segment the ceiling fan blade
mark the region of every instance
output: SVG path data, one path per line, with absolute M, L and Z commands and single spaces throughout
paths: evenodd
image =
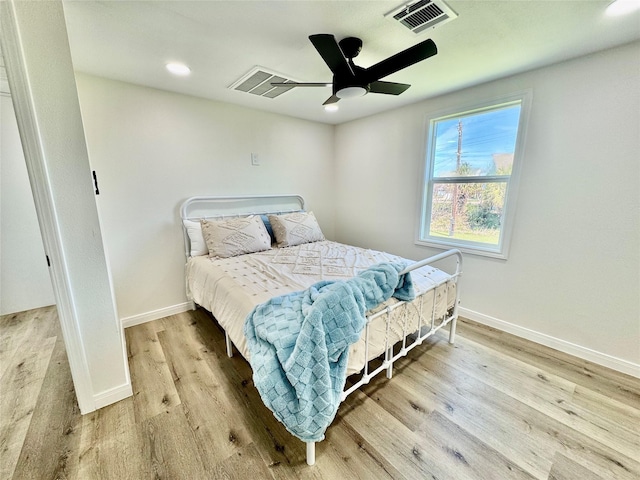
M 336 103 L 340 100 L 339 96 L 338 98 L 335 94 L 333 95 L 323 103 L 323 105 L 327 105 Z
M 430 38 L 424 41 L 392 56 L 372 66 L 365 70 L 365 75 L 368 83 L 374 82 L 389 75 L 421 61 L 434 55 L 438 52 L 435 44 Z
M 308 83 L 292 82 L 272 82 L 271 85 L 275 87 L 331 87 L 333 83 L 319 82 L 312 83 L 306 82 Z
M 338 44 L 334 36 L 330 34 L 317 34 L 309 36 L 309 39 L 323 59 L 331 71 L 335 74 L 349 74 L 354 77 L 354 71 L 349 64 Z
M 408 89 L 412 85 L 399 83 L 382 81 L 375 81 L 370 84 L 370 93 L 377 93 L 395 95 L 399 95 Z

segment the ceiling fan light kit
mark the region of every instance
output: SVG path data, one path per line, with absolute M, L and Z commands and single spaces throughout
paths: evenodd
M 364 87 L 358 86 L 351 86 L 342 88 L 336 92 L 336 96 L 341 99 L 346 99 L 359 97 L 363 96 L 368 93 L 368 89 Z

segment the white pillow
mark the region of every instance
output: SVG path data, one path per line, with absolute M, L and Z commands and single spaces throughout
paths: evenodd
M 225 258 L 248 253 L 252 253 L 271 249 L 271 239 L 260 217 L 251 215 L 253 216 L 214 221 L 201 220 L 202 232 L 208 248 L 210 257 L 218 257 Z
M 325 240 L 325 238 L 313 213 L 314 212 L 295 212 L 295 213 L 276 215 L 269 215 L 268 217 L 271 224 L 278 247 L 292 246 L 319 241 Z
M 202 229 L 200 222 L 191 221 L 184 219 L 183 222 L 190 240 L 190 248 L 191 246 L 190 255 L 193 256 L 198 256 L 207 255 L 209 251 L 203 236 Z

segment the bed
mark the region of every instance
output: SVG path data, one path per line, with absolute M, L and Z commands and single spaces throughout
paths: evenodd
M 181 209 L 186 262 L 185 273 L 187 298 L 210 312 L 224 330 L 228 355 L 232 357 L 235 347 L 252 366 L 256 381 L 256 369 L 251 357 L 251 347 L 255 348 L 255 340 L 247 329 L 252 318 L 265 306 L 276 300 L 291 298 L 316 286 L 325 289 L 353 283 L 377 268 L 393 266 L 398 272 L 398 282 L 408 281 L 412 297 L 402 300 L 393 296 L 366 310 L 359 339 L 349 346 L 340 375 L 337 403 L 341 402 L 352 392 L 383 371 L 391 379 L 393 363 L 443 327 L 449 326 L 449 342 L 454 343 L 459 297 L 459 279 L 461 274 L 462 256 L 458 250 L 451 250 L 418 262 L 413 262 L 391 254 L 342 244 L 326 240 L 312 212 L 306 212 L 303 198 L 298 195 L 263 195 L 224 197 L 193 197 L 186 200 Z M 288 427 L 260 390 L 265 403 L 288 430 L 306 442 L 308 465 L 315 464 L 315 443 L 320 436 L 310 440 Z M 448 265 L 448 273 L 431 265 L 438 262 Z M 345 384 L 347 375 L 352 381 Z M 225 236 L 222 242 L 221 227 Z

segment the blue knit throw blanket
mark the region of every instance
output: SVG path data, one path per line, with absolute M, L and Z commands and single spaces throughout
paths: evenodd
M 244 328 L 251 356 L 254 382 L 265 404 L 292 434 L 306 442 L 323 440 L 326 429 L 334 419 L 345 384 L 349 347 L 359 339 L 366 322 L 365 312 L 391 297 L 409 301 L 416 297 L 410 275 L 398 275 L 407 265 L 392 263 L 380 263 L 345 281 L 322 281 L 305 290 L 274 298 L 256 307 L 247 317 Z

